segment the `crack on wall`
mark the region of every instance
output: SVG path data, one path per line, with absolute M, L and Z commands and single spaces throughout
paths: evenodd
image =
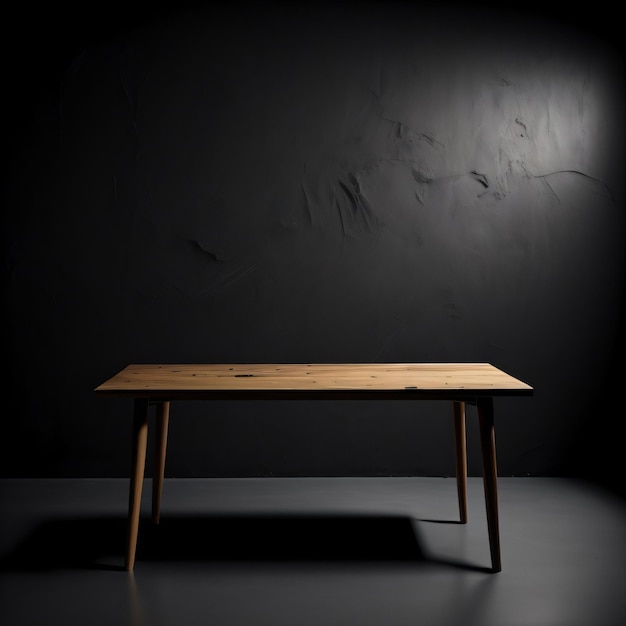
M 560 199 L 550 184 L 548 178 L 560 174 L 572 174 L 579 176 L 596 183 L 600 184 L 602 188 L 606 190 L 607 194 L 599 194 L 615 203 L 615 198 L 609 186 L 602 180 L 585 173 L 578 170 L 558 170 L 544 174 L 532 175 L 531 178 L 542 179 L 552 192 L 556 198 L 560 201 Z
M 472 170 L 470 174 L 474 180 L 475 180 L 479 183 L 485 188 L 489 188 L 489 184 L 486 175 L 482 173 Z
M 333 185 L 333 203 L 338 213 L 344 237 L 363 233 L 374 234 L 380 231 L 384 225 L 383 221 L 377 216 L 373 208 L 363 193 L 358 179 L 351 171 L 347 171 L 343 180 L 341 178 L 337 180 L 340 193 L 337 193 L 337 187 Z
M 333 212 L 337 217 L 343 237 L 357 237 L 365 235 L 376 235 L 384 226 L 384 222 L 377 213 L 363 191 L 358 175 L 352 171 L 333 162 L 322 166 L 313 179 L 307 179 L 309 172 L 305 170 L 305 176 L 300 184 L 305 208 L 310 226 L 316 225 L 323 228 L 327 217 Z
M 421 184 L 428 184 L 432 182 L 432 178 L 424 174 L 413 166 L 411 166 L 411 173 L 415 181 Z
M 232 272 L 223 278 L 220 283 L 220 287 L 224 288 L 240 280 L 253 272 L 257 269 L 257 263 L 252 263 L 254 264 L 239 268 L 233 272 Z
M 313 203 L 303 181 L 301 181 L 301 188 L 303 196 L 304 201 L 304 205 L 307 215 L 308 224 L 312 226 L 313 224 Z
M 212 296 L 217 292 L 243 279 L 256 271 L 258 267 L 258 263 L 253 263 L 240 267 L 226 274 L 216 277 L 207 285 L 203 288 L 194 292 L 192 297 L 201 299 Z M 189 295 L 188 291 L 177 285 L 173 285 L 182 293 Z
M 416 167 L 412 165 L 410 169 L 413 179 L 418 183 L 419 187 L 415 191 L 415 195 L 418 202 L 423 206 L 426 205 L 424 201 L 426 192 L 426 185 L 428 185 L 432 182 L 432 178 L 419 171 Z
M 519 136 L 522 137 L 527 137 L 527 127 L 519 118 L 515 118 L 515 123 L 519 125 L 522 129 L 523 133 L 522 131 Z
M 391 126 L 389 133 L 392 136 L 396 139 L 400 139 L 411 144 L 413 135 L 417 139 L 425 142 L 432 147 L 438 147 L 445 148 L 445 145 L 434 137 L 426 133 L 414 130 L 406 124 L 400 121 L 382 115 L 382 120 L 389 122 Z
M 193 250 L 201 252 L 204 256 L 208 257 L 212 261 L 217 263 L 221 263 L 225 260 L 217 256 L 217 254 L 205 248 L 201 243 L 196 240 L 191 239 L 187 239 L 186 243 L 191 246 Z

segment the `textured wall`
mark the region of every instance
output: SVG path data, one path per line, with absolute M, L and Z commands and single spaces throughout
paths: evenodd
M 126 27 L 87 32 L 59 67 L 29 86 L 27 111 L 18 119 L 5 198 L 6 304 L 13 412 L 2 452 L 5 475 L 125 475 L 128 470 L 130 404 L 93 398 L 91 389 L 129 362 L 236 361 L 490 361 L 536 387 L 535 398 L 497 402 L 499 466 L 503 475 L 550 474 L 569 470 L 578 439 L 599 410 L 598 390 L 608 371 L 617 335 L 624 278 L 623 60 L 606 41 L 571 21 L 525 12 L 451 8 L 435 11 L 410 4 L 285 4 L 183 11 L 134 21 Z M 169 475 L 450 474 L 453 470 L 451 408 L 440 405 L 353 405 L 182 405 L 173 407 Z M 41 46 L 41 32 L 31 47 L 30 67 L 41 67 L 58 40 Z M 475 451 L 469 471 L 481 472 Z M 472 419 L 469 445 L 477 443 Z

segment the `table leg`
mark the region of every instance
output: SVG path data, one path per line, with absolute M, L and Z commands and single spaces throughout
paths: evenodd
M 460 522 L 463 524 L 467 523 L 468 518 L 467 511 L 467 464 L 466 441 L 466 429 L 465 402 L 455 401 L 453 404 L 455 428 L 456 475 Z
M 489 397 L 477 398 L 477 407 L 479 422 L 483 475 L 487 520 L 492 566 L 494 572 L 501 572 L 501 562 L 499 532 L 497 488 L 497 473 L 494 420 L 493 399 Z
M 124 568 L 128 571 L 132 571 L 134 567 L 140 514 L 141 510 L 141 499 L 144 475 L 147 443 L 149 401 L 145 399 L 135 399 L 134 404 L 131 478 L 130 485 L 126 560 Z
M 159 524 L 160 516 L 161 497 L 164 479 L 164 474 L 166 455 L 169 415 L 170 405 L 169 401 L 158 402 L 156 409 L 156 439 L 155 462 L 152 487 L 152 520 L 154 524 Z

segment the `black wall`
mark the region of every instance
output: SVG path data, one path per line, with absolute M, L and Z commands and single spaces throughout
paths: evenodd
M 22 41 L 5 49 L 9 137 L 3 201 L 6 400 L 0 459 L 3 476 L 125 476 L 128 472 L 131 404 L 94 398 L 93 389 L 128 362 L 489 361 L 536 387 L 533 399 L 500 399 L 495 403 L 501 475 L 583 475 L 604 478 L 614 473 L 623 339 L 624 247 L 624 67 L 609 25 L 591 17 L 580 23 L 565 12 L 407 3 L 257 3 L 152 11 L 96 5 L 89 13 L 22 14 L 13 23 Z M 449 475 L 453 473 L 451 407 L 438 404 L 188 405 L 173 406 L 167 474 L 171 476 L 342 475 Z M 474 419 L 470 419 L 470 473 L 480 474 Z

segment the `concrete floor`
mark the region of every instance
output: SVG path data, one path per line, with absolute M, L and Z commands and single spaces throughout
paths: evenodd
M 489 574 L 490 559 L 481 479 L 472 477 L 468 484 L 469 524 L 459 525 L 455 481 L 449 478 L 334 478 L 168 479 L 164 488 L 161 525 L 154 527 L 142 521 L 135 572 L 123 572 L 128 481 L 118 479 L 0 480 L 0 623 L 4 626 L 88 625 L 267 626 L 419 626 L 624 626 L 626 622 L 626 501 L 589 484 L 567 479 L 541 478 L 499 478 L 499 497 L 503 571 Z M 148 518 L 150 485 L 146 480 L 144 509 Z

